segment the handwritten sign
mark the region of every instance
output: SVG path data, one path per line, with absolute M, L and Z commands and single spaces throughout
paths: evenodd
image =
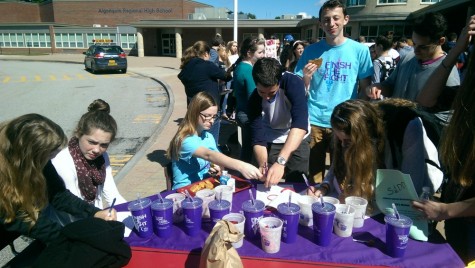
M 401 172 L 397 170 L 383 169 L 378 169 L 376 179 L 376 188 L 375 192 L 376 199 L 376 203 L 380 211 L 386 214 L 393 214 L 392 203 L 396 204 L 399 213 L 409 217 L 414 221 L 410 231 L 410 237 L 416 240 L 424 241 L 428 241 L 428 223 L 426 219 L 422 217 L 422 214 L 411 206 L 411 201 L 419 199 L 410 175 Z

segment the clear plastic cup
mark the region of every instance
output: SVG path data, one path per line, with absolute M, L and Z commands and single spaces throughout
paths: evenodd
M 231 213 L 224 216 L 223 215 L 223 220 L 229 221 L 230 222 L 234 224 L 240 233 L 244 233 L 244 227 L 245 219 L 244 215 L 243 215 L 239 213 Z M 240 241 L 233 243 L 232 244 L 234 248 L 238 248 L 242 247 L 243 243 L 243 239 L 240 240 Z
M 165 198 L 173 201 L 173 223 L 179 223 L 183 221 L 184 219 L 183 211 L 181 206 L 181 202 L 187 197 L 184 194 L 180 193 L 174 193 L 166 196 Z
M 215 195 L 216 197 L 215 191 L 211 189 L 203 189 L 198 191 L 197 191 L 195 195 L 203 200 L 203 209 L 202 220 L 205 221 L 211 221 L 209 207 L 208 209 L 208 205 L 211 201 L 215 200 Z
M 366 209 L 368 204 L 368 201 L 364 198 L 356 196 L 350 196 L 345 198 L 345 204 L 349 205 L 355 209 L 353 228 L 360 228 L 364 226 L 364 221 L 366 213 Z
M 299 224 L 305 226 L 311 226 L 313 225 L 312 204 L 318 201 L 318 199 L 314 196 L 302 195 L 298 200 L 298 205 L 301 207 L 300 214 Z
M 262 249 L 267 253 L 276 253 L 280 251 L 281 238 L 283 223 L 281 219 L 274 217 L 266 217 L 259 220 L 259 227 L 261 235 L 261 239 Z
M 334 223 L 334 230 L 335 234 L 341 237 L 347 237 L 351 236 L 352 233 L 354 217 L 355 209 L 349 205 L 343 204 L 340 204 L 336 205 L 336 213 Z

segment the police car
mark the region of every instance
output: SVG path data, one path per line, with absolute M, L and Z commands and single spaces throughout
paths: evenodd
M 93 73 L 104 70 L 119 70 L 123 73 L 127 73 L 127 60 L 126 55 L 123 49 L 119 46 L 113 43 L 113 41 L 108 39 L 103 39 L 99 40 L 93 40 L 94 45 L 91 45 L 87 51 L 82 53 L 85 55 L 84 64 L 86 70 L 89 70 Z

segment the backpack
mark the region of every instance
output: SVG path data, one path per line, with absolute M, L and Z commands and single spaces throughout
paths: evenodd
M 380 82 L 382 82 L 386 80 L 389 77 L 396 67 L 396 63 L 394 59 L 391 59 L 391 61 L 387 60 L 384 62 L 379 59 L 376 60 L 381 64 L 380 77 Z

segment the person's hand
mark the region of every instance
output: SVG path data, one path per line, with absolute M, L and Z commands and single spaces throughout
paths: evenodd
M 312 79 L 313 75 L 318 68 L 319 67 L 315 64 L 311 63 L 307 63 L 304 67 L 302 71 L 303 72 L 303 76 L 307 78 Z
M 425 217 L 426 218 L 430 220 L 441 221 L 447 219 L 446 212 L 445 214 L 446 208 L 446 204 L 429 200 L 430 201 L 412 201 L 412 206 L 417 210 L 423 213 Z
M 321 196 L 319 195 L 323 195 L 322 189 L 318 187 L 313 186 L 309 186 L 311 187 L 307 188 L 307 195 L 312 196 L 314 196 L 318 198 Z
M 370 98 L 371 99 L 376 99 L 376 100 L 381 98 L 381 86 L 378 82 L 377 84 L 373 84 L 369 86 L 365 89 L 366 96 Z
M 220 166 L 219 166 L 215 164 L 210 164 L 210 167 L 208 173 L 211 174 L 217 174 L 221 171 Z
M 95 213 L 94 217 L 104 219 L 102 220 L 110 221 L 114 220 L 115 222 L 117 219 L 117 212 L 113 207 L 112 209 L 109 216 L 109 209 L 102 210 Z
M 279 181 L 280 181 L 284 174 L 285 168 L 286 167 L 277 163 L 274 163 L 268 170 L 265 182 L 265 187 L 270 187 L 274 185 L 277 185 Z
M 241 174 L 243 176 L 248 179 L 260 179 L 263 177 L 262 173 L 259 169 L 252 165 L 244 162 L 241 162 L 241 164 L 239 168 L 237 169 Z
M 462 30 L 454 48 L 453 49 L 458 52 L 456 53 L 458 54 L 463 53 L 466 49 L 471 40 L 475 34 L 475 15 L 471 16 L 467 23 L 467 24 Z

